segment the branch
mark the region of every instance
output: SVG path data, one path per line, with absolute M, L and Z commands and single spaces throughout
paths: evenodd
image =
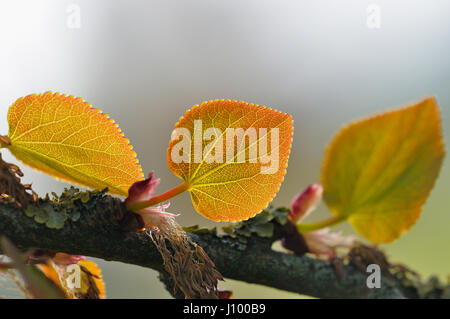
M 128 212 L 120 200 L 100 192 L 78 192 L 71 188 L 56 199 L 40 199 L 38 203 L 29 205 L 24 210 L 13 203 L 0 204 L 0 234 L 6 236 L 21 249 L 36 248 L 89 256 L 148 267 L 163 273 L 165 272 L 160 254 L 149 236 L 145 232 L 123 231 L 124 221 L 129 224 L 134 214 Z M 283 227 L 274 219 L 267 223 L 274 224 L 271 238 L 264 238 L 252 233 L 247 237 L 237 233 L 232 236 L 217 236 L 214 231 L 191 228 L 189 234 L 193 240 L 203 248 L 214 262 L 218 270 L 227 278 L 263 285 L 301 294 L 322 298 L 390 298 L 419 297 L 419 288 L 384 272 L 380 289 L 369 289 L 366 285 L 367 274 L 351 263 L 332 263 L 314 258 L 275 251 L 271 249 L 272 243 L 282 237 Z M 55 222 L 54 212 L 63 216 L 61 220 Z M 442 295 L 442 288 L 438 296 Z

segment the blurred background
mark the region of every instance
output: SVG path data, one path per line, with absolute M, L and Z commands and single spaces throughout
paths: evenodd
M 113 0 L 0 1 L 0 135 L 8 132 L 6 117 L 9 106 L 20 96 L 52 90 L 81 97 L 114 118 L 133 144 L 145 172 L 153 171 L 161 178 L 160 193 L 181 182 L 169 172 L 166 163 L 166 149 L 174 123 L 193 105 L 214 98 L 229 98 L 270 106 L 294 115 L 295 134 L 287 176 L 273 205 L 288 205 L 292 197 L 310 184 L 318 181 L 324 147 L 343 123 L 392 107 L 416 101 L 428 95 L 435 95 L 441 107 L 446 142 L 450 143 L 450 36 L 450 1 L 378 0 L 373 1 L 293 0 L 188 0 L 114 1 Z M 434 273 L 444 280 L 450 272 L 450 169 L 447 157 L 438 180 L 417 224 L 396 242 L 382 246 L 394 262 L 402 262 L 426 276 Z M 102 268 L 109 298 L 169 298 L 154 270 L 96 259 Z M 300 296 L 268 288 L 227 280 L 220 287 L 233 290 L 235 298 L 296 298 Z M 171 212 L 182 214 L 178 219 L 181 225 L 214 225 L 194 211 L 187 193 L 171 201 Z M 67 185 L 28 168 L 24 168 L 25 178 L 41 196 L 50 191 L 60 192 Z M 308 221 L 323 219 L 330 215 L 323 203 Z M 6 161 L 18 162 L 6 151 L 1 151 Z M 338 226 L 348 234 L 354 233 L 349 225 Z

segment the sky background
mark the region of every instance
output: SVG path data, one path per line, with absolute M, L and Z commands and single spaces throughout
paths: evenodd
M 145 173 L 153 171 L 161 178 L 160 193 L 181 182 L 169 172 L 166 162 L 166 148 L 175 122 L 193 105 L 209 99 L 228 98 L 269 106 L 291 114 L 295 121 L 295 134 L 287 175 L 274 204 L 288 205 L 292 197 L 310 184 L 318 182 L 324 148 L 337 130 L 347 122 L 385 109 L 419 100 L 428 95 L 435 95 L 441 108 L 445 142 L 450 141 L 450 36 L 450 1 L 387 0 L 383 1 L 281 0 L 189 0 L 115 1 L 16 0 L 0 2 L 0 135 L 8 132 L 6 116 L 9 107 L 18 97 L 50 90 L 81 97 L 114 118 L 131 141 Z M 393 261 L 405 263 L 425 276 L 437 273 L 443 280 L 450 272 L 450 195 L 450 161 L 446 157 L 440 176 L 419 220 L 411 230 L 392 244 L 382 246 Z M 121 263 L 96 260 L 101 265 L 109 298 L 160 298 L 169 296 L 153 270 Z M 296 298 L 300 296 L 264 287 L 227 280 L 220 287 L 234 290 L 235 298 Z M 171 201 L 171 212 L 182 214 L 178 219 L 181 225 L 214 225 L 194 211 L 187 193 Z M 68 185 L 24 167 L 25 178 L 41 196 L 50 191 L 60 192 Z M 369 28 L 367 7 L 374 3 L 380 8 L 381 28 Z M 318 220 L 330 216 L 324 204 L 308 220 Z M 73 14 L 80 9 L 80 28 L 74 28 Z M 18 162 L 6 151 L 1 151 L 6 161 Z M 335 228 L 353 234 L 349 224 Z

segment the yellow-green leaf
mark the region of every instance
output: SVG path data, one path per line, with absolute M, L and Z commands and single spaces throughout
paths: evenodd
M 168 166 L 173 173 L 185 181 L 185 186 L 190 192 L 195 209 L 202 215 L 215 221 L 239 221 L 253 217 L 268 205 L 278 191 L 285 175 L 293 136 L 293 122 L 290 115 L 263 106 L 228 100 L 216 100 L 203 103 L 186 112 L 185 116 L 176 124 L 174 134 L 168 148 Z
M 130 144 L 113 120 L 99 110 L 92 107 L 81 99 L 56 93 L 47 92 L 39 95 L 33 94 L 17 100 L 10 108 L 8 114 L 10 145 L 6 145 L 11 153 L 24 163 L 55 177 L 96 189 L 108 188 L 111 193 L 126 195 L 129 187 L 135 182 L 143 179 L 142 171 Z
M 444 153 L 439 110 L 434 98 L 428 98 L 418 103 L 374 116 L 351 124 L 345 127 L 336 135 L 327 149 L 323 165 L 321 178 L 324 189 L 324 199 L 333 214 L 339 218 L 347 219 L 361 235 L 373 242 L 389 242 L 395 240 L 415 223 L 439 173 Z

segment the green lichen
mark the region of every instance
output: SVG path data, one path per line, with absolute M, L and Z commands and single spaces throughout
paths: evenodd
M 248 237 L 252 236 L 253 233 L 259 237 L 270 238 L 274 235 L 275 223 L 283 226 L 288 222 L 288 218 L 289 210 L 286 208 L 280 208 L 274 209 L 270 206 L 268 209 L 264 210 L 251 219 L 224 227 L 222 229 L 226 234 L 234 238 L 241 236 Z
M 281 207 L 280 208 L 274 209 L 270 211 L 272 215 L 279 224 L 283 226 L 287 224 L 288 220 L 288 216 L 290 212 L 289 208 Z
M 63 228 L 67 220 L 74 222 L 78 221 L 81 217 L 82 213 L 94 208 L 98 199 L 102 198 L 107 191 L 107 189 L 100 191 L 87 191 L 83 192 L 72 186 L 70 188 L 66 188 L 60 196 L 52 192 L 52 197 L 51 200 L 48 193 L 44 199 L 40 199 L 38 205 L 28 205 L 24 211 L 27 216 L 34 219 L 36 223 L 45 224 L 48 228 L 55 229 L 59 229 Z
M 200 228 L 200 226 L 198 225 L 194 225 L 190 226 L 182 227 L 185 232 L 194 234 L 199 235 L 203 235 L 210 234 L 215 235 L 217 234 L 217 230 L 215 227 L 210 229 L 206 228 Z
M 48 202 L 44 202 L 37 206 L 31 205 L 27 206 L 25 210 L 25 214 L 29 217 L 34 217 L 34 219 L 37 223 L 44 224 L 48 227 L 54 229 L 59 229 L 63 227 L 64 223 L 67 218 L 67 214 L 64 212 L 58 212 L 52 204 Z

